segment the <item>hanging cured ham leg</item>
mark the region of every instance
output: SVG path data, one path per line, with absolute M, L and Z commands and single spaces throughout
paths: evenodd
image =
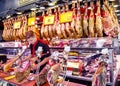
M 75 35 L 75 29 L 74 28 L 76 28 L 74 27 L 74 23 L 71 23 L 71 25 L 70 25 L 70 22 L 65 23 L 65 30 L 66 30 L 66 32 L 69 38 L 74 38 Z M 66 8 L 66 12 L 68 12 L 69 11 L 69 8 L 68 5 L 65 5 Z M 71 26 L 73 26 L 73 28 Z M 72 25 L 73 24 L 73 25 Z
M 86 7 L 85 12 L 83 18 L 83 27 L 84 35 L 87 36 L 88 36 L 88 16 L 87 12 L 88 14 L 88 9 Z
M 57 35 L 56 30 L 58 19 L 58 15 L 57 8 L 54 9 L 55 21 L 52 29 L 53 35 L 53 37 L 56 37 Z
M 73 16 L 71 24 L 71 28 L 73 32 L 74 38 L 77 38 L 78 32 L 77 34 L 76 25 L 76 12 L 75 3 L 72 3 L 72 8 Z M 72 34 L 71 33 L 71 35 L 72 35 Z
M 53 32 L 52 31 L 53 25 L 48 25 L 48 31 L 50 40 L 51 40 L 53 36 Z M 52 9 L 49 9 L 49 15 L 48 16 L 52 15 Z
M 44 32 L 44 28 L 45 28 L 44 24 L 42 24 L 40 32 L 41 34 L 41 38 L 45 39 Z M 44 17 L 45 13 L 43 10 L 42 17 Z
M 97 5 L 96 20 L 95 25 L 95 26 L 98 37 L 103 37 L 103 29 L 102 22 L 101 18 L 102 20 L 100 9 L 100 2 L 98 0 Z
M 110 15 L 109 12 L 105 6 L 103 4 L 103 11 L 104 13 L 102 21 L 103 27 L 103 29 L 106 35 L 112 36 L 111 32 L 113 32 L 114 26 Z
M 63 38 L 61 27 L 61 25 L 58 19 L 57 25 L 56 23 L 57 27 L 56 28 L 56 32 L 57 34 L 59 39 Z M 61 10 L 59 6 L 58 9 L 58 14 L 59 16 L 61 11 L 59 10 Z M 59 19 L 59 17 L 57 18 Z
M 63 38 L 67 38 L 66 31 L 64 31 L 68 28 L 67 27 L 69 27 L 68 25 L 66 28 L 66 24 L 65 23 L 61 23 L 61 29 L 63 37 Z M 62 13 L 65 13 L 65 7 L 62 8 Z
M 94 37 L 95 36 L 94 29 L 94 15 L 93 11 L 94 7 L 93 9 L 91 5 L 91 9 L 89 19 L 89 33 L 90 37 Z M 93 3 L 92 1 L 91 3 Z
M 44 30 L 45 39 L 48 41 L 49 41 L 49 30 L 47 29 L 49 29 L 48 25 L 45 25 Z M 47 16 L 49 14 L 49 10 L 47 10 Z
M 83 31 L 82 24 L 82 20 L 80 10 L 80 3 L 78 1 L 77 6 L 77 15 L 76 22 L 75 26 L 77 34 L 77 38 L 79 38 L 83 36 Z

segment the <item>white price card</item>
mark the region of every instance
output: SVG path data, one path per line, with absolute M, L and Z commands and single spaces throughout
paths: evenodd
M 102 49 L 101 52 L 103 54 L 108 54 L 109 52 L 108 48 L 104 48 L 106 49 Z
M 69 52 L 70 50 L 70 46 L 67 46 L 67 44 L 64 48 L 65 53 L 66 52 Z
M 40 45 L 37 50 L 38 52 L 42 52 L 43 50 L 43 49 Z

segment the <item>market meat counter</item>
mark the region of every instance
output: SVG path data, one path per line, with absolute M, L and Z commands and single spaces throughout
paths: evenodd
M 99 63 L 102 61 L 104 61 L 106 64 L 106 70 L 105 75 L 104 77 L 107 84 L 105 85 L 110 86 L 115 86 L 116 81 L 118 73 L 117 73 L 119 70 L 118 66 L 118 62 L 115 56 L 117 56 L 114 53 L 114 47 L 112 46 L 113 40 L 108 38 L 94 38 L 88 39 L 89 38 L 85 39 L 69 40 L 66 39 L 66 40 L 53 41 L 53 44 L 51 44 L 51 52 L 59 51 L 57 52 L 61 53 L 64 52 L 64 46 L 69 45 L 71 49 L 71 50 L 68 55 L 67 64 L 67 68 L 66 72 L 62 72 L 61 74 L 62 76 L 66 76 L 66 80 L 69 80 L 73 82 L 84 84 L 88 86 L 91 86 L 92 82 L 92 79 L 94 74 L 98 68 Z M 102 41 L 99 45 L 99 41 L 102 40 Z M 106 50 L 109 53 L 105 54 Z M 58 57 L 62 57 L 60 54 Z M 103 45 L 100 45 L 101 44 Z
M 0 71 L 0 86 L 2 85 L 5 86 L 34 86 L 36 82 L 34 78 L 34 80 L 31 80 L 27 78 L 25 79 L 21 82 L 16 81 L 15 75 L 12 73 L 15 73 L 11 70 L 13 69 L 14 71 L 14 68 L 12 68 L 9 70 L 11 71 L 6 73 L 1 70 Z M 3 42 L 5 43 L 0 43 L 1 49 L 6 49 L 6 51 L 4 55 L 4 59 L 5 57 L 6 59 L 5 63 L 6 62 L 10 60 L 8 59 L 12 59 L 16 57 L 17 53 L 21 52 L 22 48 L 19 44 L 20 43 L 10 42 Z M 62 84 L 64 86 L 65 85 L 69 85 L 74 86 L 72 85 L 77 86 L 87 86 L 82 84 L 81 84 L 68 81 L 63 81 Z M 30 53 L 29 50 L 28 48 L 28 50 L 23 56 L 23 57 L 29 54 Z M 48 86 L 48 84 L 44 84 L 43 86 Z M 15 66 L 16 66 L 16 62 L 12 65 Z M 22 75 L 20 76 L 17 78 L 22 77 Z M 2 55 L 3 57 L 3 54 L 1 54 Z M 1 59 L 0 61 L 1 63 Z

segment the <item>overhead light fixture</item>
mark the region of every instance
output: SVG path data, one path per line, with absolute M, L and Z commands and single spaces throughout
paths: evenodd
M 35 7 L 31 8 L 30 10 L 34 11 L 38 9 Z
M 119 7 L 119 5 L 114 5 L 115 8 Z
M 88 9 L 93 9 L 90 7 L 88 7 Z
M 53 1 L 48 3 L 49 6 L 54 6 L 57 2 L 57 0 Z
M 11 15 L 7 15 L 6 17 L 7 19 L 11 17 Z
M 120 10 L 116 10 L 115 12 L 120 12 Z
M 23 13 L 21 12 L 16 12 L 16 14 L 18 14 L 19 15 Z
M 39 17 L 36 17 L 36 20 L 39 20 Z
M 39 8 L 42 10 L 44 10 L 46 8 L 42 6 L 42 7 Z
M 77 0 L 73 0 L 75 1 L 72 0 L 72 4 L 73 3 L 77 3 Z
M 120 14 L 117 14 L 117 16 L 120 16 Z
M 114 0 L 108 0 L 111 1 L 116 1 Z

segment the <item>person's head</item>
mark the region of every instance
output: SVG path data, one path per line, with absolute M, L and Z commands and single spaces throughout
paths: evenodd
M 27 33 L 26 31 L 26 36 L 25 37 L 27 41 L 31 44 L 34 44 L 37 39 L 34 32 L 32 31 L 28 31 Z

